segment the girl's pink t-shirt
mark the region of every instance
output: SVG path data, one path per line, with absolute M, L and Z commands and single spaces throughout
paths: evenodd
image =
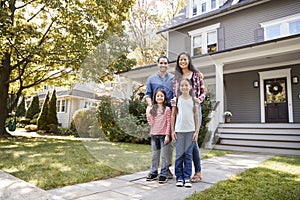
M 150 114 L 149 112 L 147 115 L 147 120 L 150 126 L 150 135 L 170 135 L 171 114 L 171 109 L 168 107 L 166 107 L 164 114 L 161 108 L 158 108 L 157 110 L 157 114 L 155 117 Z

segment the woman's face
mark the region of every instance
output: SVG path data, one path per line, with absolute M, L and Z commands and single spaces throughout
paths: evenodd
M 189 62 L 188 57 L 187 56 L 183 54 L 183 56 L 182 54 L 179 58 L 179 65 L 182 69 L 187 68 L 188 68 Z

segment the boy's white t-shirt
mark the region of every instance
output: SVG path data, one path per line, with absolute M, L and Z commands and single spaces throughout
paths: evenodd
M 175 127 L 175 132 L 190 132 L 195 131 L 194 110 L 194 102 L 192 98 L 193 97 L 186 99 L 181 96 L 179 96 L 177 105 L 178 111 L 176 118 Z

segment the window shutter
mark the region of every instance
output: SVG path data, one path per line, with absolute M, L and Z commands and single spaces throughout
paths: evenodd
M 225 40 L 224 27 L 219 27 L 217 30 L 217 37 L 218 41 L 217 45 L 218 47 L 218 51 L 224 50 L 225 48 Z
M 264 28 L 259 28 L 254 30 L 255 32 L 254 33 L 254 37 L 255 43 L 262 42 L 264 41 Z

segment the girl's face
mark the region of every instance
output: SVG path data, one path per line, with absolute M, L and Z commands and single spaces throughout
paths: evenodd
M 179 58 L 179 65 L 182 69 L 187 68 L 188 68 L 189 62 L 189 60 L 187 56 L 183 54 L 183 56 L 182 54 Z
M 156 93 L 155 99 L 157 103 L 158 104 L 162 105 L 163 104 L 165 99 L 165 95 L 161 92 L 160 91 Z
M 186 80 L 182 80 L 180 83 L 180 90 L 182 93 L 183 94 L 188 94 L 189 92 L 192 88 L 191 84 Z

